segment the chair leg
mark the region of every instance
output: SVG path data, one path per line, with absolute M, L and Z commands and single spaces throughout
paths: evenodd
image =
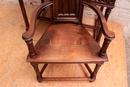
M 38 66 L 39 65 L 35 63 L 31 63 L 31 64 L 33 67 L 36 73 L 37 78 L 38 82 L 42 82 L 42 75 L 39 70 Z
M 111 8 L 107 8 L 105 13 L 105 17 L 107 21 L 108 19 L 108 18 L 111 12 Z
M 24 0 L 19 0 L 19 2 L 22 13 L 26 27 L 26 32 L 28 30 L 29 26 L 28 18 L 27 15 L 23 1 Z
M 90 82 L 92 82 L 96 80 L 96 76 L 98 72 L 98 71 L 102 64 L 96 64 L 95 68 L 93 72 L 90 77 Z

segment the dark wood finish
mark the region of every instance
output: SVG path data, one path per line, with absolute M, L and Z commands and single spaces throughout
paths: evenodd
M 85 64 L 86 67 L 91 75 L 92 75 L 93 72 L 92 71 L 88 64 Z
M 67 21 L 68 22 L 69 21 L 73 22 L 71 21 L 76 22 L 78 22 L 79 19 L 77 18 L 79 18 L 80 0 L 53 0 L 53 8 L 54 12 L 53 15 L 54 13 L 54 18 L 56 22 L 60 22 Z
M 27 59 L 27 61 L 31 63 L 32 67 L 33 66 L 36 73 L 37 79 L 40 82 L 47 80 L 88 80 L 91 82 L 95 81 L 96 77 L 97 74 L 99 69 L 103 63 L 108 61 L 107 53 L 107 49 L 111 41 L 115 36 L 113 32 L 108 30 L 106 20 L 108 16 L 107 12 L 108 13 L 110 13 L 110 11 L 108 8 L 104 18 L 104 16 L 102 13 L 104 6 L 108 6 L 108 2 L 101 3 L 98 5 L 102 5 L 101 9 L 98 8 L 94 1 L 92 2 L 85 0 L 49 0 L 48 2 L 44 2 L 44 0 L 42 0 L 42 3 L 35 9 L 30 22 L 30 27 L 29 25 L 28 31 L 24 32 L 22 36 L 26 43 L 28 47 L 29 53 Z M 73 63 L 79 64 L 83 63 L 88 70 L 90 74 L 90 77 L 42 77 L 42 74 L 47 67 L 48 64 L 61 64 L 65 63 L 70 64 L 75 64 Z M 33 43 L 33 38 L 35 33 L 36 27 L 36 20 L 39 19 L 39 16 L 44 9 L 49 6 L 50 6 L 51 10 L 51 20 L 52 24 L 50 26 L 42 36 L 40 40 L 39 40 L 34 47 Z M 97 14 L 99 23 L 99 28 L 89 25 L 84 25 L 82 24 L 82 20 L 83 10 L 84 6 L 88 6 L 90 8 Z M 95 34 L 96 41 L 89 33 L 85 28 L 86 27 L 92 28 L 99 32 Z M 100 39 L 102 35 L 103 34 L 105 38 L 103 44 L 100 48 L 99 43 Z M 88 63 L 92 63 L 96 65 L 93 71 L 91 69 L 88 64 Z M 41 70 L 39 70 L 38 65 L 39 64 L 45 64 Z M 23 14 L 24 17 L 26 13 L 24 7 L 21 7 Z M 22 0 L 19 0 L 20 6 L 24 6 Z M 113 6 L 111 4 L 109 8 Z
M 85 29 L 83 26 L 80 26 L 76 24 L 70 24 L 66 23 L 68 24 L 59 24 L 51 25 L 47 31 L 38 42 L 35 47 L 35 49 L 37 56 L 35 59 L 32 59 L 29 55 L 27 61 L 30 62 L 48 63 L 85 63 L 83 62 L 89 63 L 93 62 L 106 61 L 108 60 L 107 57 L 101 58 L 98 55 L 98 54 L 100 50 L 101 49 L 99 45 L 91 36 Z
M 100 68 L 102 64 L 100 63 L 101 64 L 96 64 L 95 68 L 93 72 L 90 77 L 91 78 L 90 81 L 91 82 L 95 81 L 97 73 L 98 73 L 98 71 Z
M 105 12 L 104 16 L 106 19 L 107 21 L 108 19 L 112 9 L 114 8 L 115 2 L 117 0 L 83 0 L 86 1 L 89 3 L 91 3 L 101 7 L 100 11 L 101 9 L 102 13 L 103 11 Z M 100 42 L 100 39 L 102 35 L 102 32 L 100 31 L 101 29 L 99 21 L 99 19 L 97 19 L 95 25 L 95 26 L 98 28 L 94 30 L 94 36 L 93 36 L 95 39 L 96 40 L 99 42 Z M 104 9 L 105 6 L 106 9 Z M 104 10 L 105 10 L 106 11 L 104 11 Z M 98 37 L 98 38 L 97 39 L 97 37 Z
M 29 24 L 26 12 L 23 2 L 23 0 L 19 0 L 19 2 L 22 13 L 24 20 L 26 28 L 27 31 L 29 27 Z
M 116 0 L 85 0 L 83 1 L 91 2 L 93 4 L 101 6 L 107 7 L 111 8 L 109 7 L 113 8 L 114 5 Z
M 41 3 L 44 3 L 44 0 L 41 0 Z
M 35 63 L 31 63 L 31 64 L 33 67 L 36 73 L 37 79 L 39 82 L 42 82 L 42 74 L 40 74 L 40 71 L 38 67 L 38 64 Z

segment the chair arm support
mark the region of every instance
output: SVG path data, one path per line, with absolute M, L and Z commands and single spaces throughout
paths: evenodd
M 105 38 L 109 39 L 110 40 L 114 39 L 115 35 L 115 33 L 109 30 L 108 29 L 107 25 L 106 20 L 99 8 L 95 6 L 91 3 L 84 1 L 81 3 L 84 5 L 86 5 L 95 11 L 95 12 L 98 16 L 101 24 L 102 29 L 101 27 L 102 31 L 103 35 L 104 33 Z
M 106 56 L 106 52 L 109 45 L 111 41 L 110 39 L 104 38 L 104 40 L 101 50 L 100 48 L 99 56 L 103 58 L 104 57 Z
M 43 9 L 53 4 L 52 1 L 48 1 L 48 2 L 43 3 L 36 8 L 33 13 L 32 17 L 30 21 L 30 25 L 28 31 L 24 32 L 22 36 L 22 37 L 25 41 L 28 40 L 32 39 L 33 36 L 35 32 L 36 22 L 36 18 L 37 20 L 38 16 Z
M 32 37 L 33 37 L 35 32 L 36 20 L 43 9 L 53 4 L 52 3 L 51 1 L 49 2 L 43 3 L 37 7 L 34 11 L 31 19 L 30 24 L 28 31 L 24 32 L 22 36 L 22 37 L 25 41 L 28 47 L 29 53 L 30 58 L 36 58 L 37 55 L 34 48 L 33 41 Z

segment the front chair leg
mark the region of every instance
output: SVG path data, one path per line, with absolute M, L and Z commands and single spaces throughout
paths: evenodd
M 38 64 L 32 63 L 31 64 L 33 67 L 36 73 L 37 78 L 38 82 L 42 82 L 42 76 L 39 71 Z
M 96 64 L 95 68 L 93 72 L 90 77 L 90 82 L 92 82 L 96 80 L 96 78 L 98 71 L 102 64 Z

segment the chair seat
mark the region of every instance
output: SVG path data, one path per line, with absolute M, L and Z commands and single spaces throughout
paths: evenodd
M 35 46 L 36 54 L 37 52 L 37 57 L 33 59 L 28 56 L 27 61 L 30 62 L 48 63 L 86 63 L 101 62 L 99 61 L 104 62 L 108 61 L 107 55 L 105 58 L 103 58 L 99 57 L 98 54 L 100 50 L 101 49 L 99 45 L 93 38 L 86 29 L 82 26 L 76 25 L 78 24 L 74 24 L 68 23 L 70 24 L 60 24 L 50 25 L 49 29 L 46 32 L 41 38 Z

